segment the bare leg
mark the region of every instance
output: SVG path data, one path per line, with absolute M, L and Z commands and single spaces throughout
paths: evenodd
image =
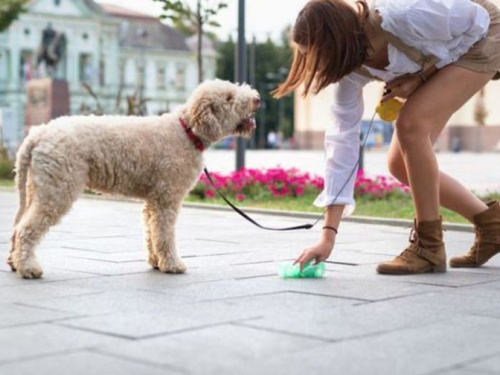
M 472 223 L 473 216 L 487 209 L 487 206 L 469 190 L 458 181 L 440 170 L 439 175 L 439 199 L 441 206 L 445 207 L 461 215 Z M 409 187 L 409 182 L 397 135 L 395 135 L 392 140 L 388 155 L 388 161 L 389 169 L 392 175 L 401 182 Z M 435 137 L 432 137 L 432 142 L 435 142 Z
M 183 261 L 177 255 L 175 240 L 175 226 L 179 209 L 181 204 L 171 205 L 164 203 L 156 203 L 151 205 L 151 217 L 150 221 L 152 237 L 152 241 L 155 254 L 158 258 L 158 267 L 161 272 L 170 273 L 182 273 L 186 271 L 186 267 Z
M 444 68 L 433 76 L 431 80 L 424 85 L 410 97 L 403 108 L 396 125 L 396 134 L 405 166 L 415 206 L 418 221 L 431 221 L 439 219 L 440 189 L 440 176 L 436 159 L 433 149 L 433 141 L 442 130 L 453 113 L 457 110 L 491 79 L 491 74 L 478 73 L 452 65 Z M 456 207 L 465 213 L 466 217 L 471 217 L 472 212 L 481 212 L 485 208 L 469 197 L 464 207 Z M 458 186 L 445 178 L 446 191 L 454 190 L 452 194 L 464 195 L 462 189 L 452 190 Z

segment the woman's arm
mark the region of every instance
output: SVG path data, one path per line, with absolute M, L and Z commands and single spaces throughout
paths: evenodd
M 397 78 L 386 85 L 384 95 L 381 102 L 384 102 L 395 97 L 399 98 L 408 99 L 411 95 L 434 75 L 439 69 L 433 66 L 417 75 L 413 75 L 408 77 L 402 76 L 404 77 Z
M 324 226 L 319 241 L 311 247 L 305 249 L 299 257 L 295 260 L 294 264 L 300 263 L 300 269 L 302 270 L 305 264 L 313 260 L 317 263 L 328 259 L 333 249 L 338 229 L 344 209 L 344 205 L 332 205 L 327 208 L 324 222 Z M 334 230 L 330 228 L 336 228 Z
M 359 154 L 359 142 L 360 124 L 363 113 L 363 101 L 362 92 L 363 86 L 370 80 L 362 76 L 354 73 L 345 77 L 335 86 L 332 106 L 333 122 L 329 127 L 325 135 L 325 145 L 326 157 L 324 190 L 313 203 L 319 207 L 327 207 L 324 225 L 318 242 L 312 246 L 305 249 L 295 262 L 300 264 L 301 268 L 314 258 L 317 262 L 326 260 L 330 255 L 334 246 L 337 230 L 342 216 L 346 216 L 354 209 L 354 184 Z

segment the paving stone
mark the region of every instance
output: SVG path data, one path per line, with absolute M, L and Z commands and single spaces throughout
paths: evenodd
M 314 309 L 296 314 L 291 313 L 281 316 L 269 315 L 262 318 L 243 323 L 243 325 L 289 333 L 315 337 L 331 340 L 340 340 L 357 338 L 420 325 L 425 325 L 437 322 L 446 322 L 452 318 L 470 315 L 481 315 L 495 317 L 500 316 L 499 302 L 480 297 L 449 295 L 445 293 L 429 293 L 369 303 L 358 303 L 353 306 L 342 306 L 325 314 L 320 314 Z
M 217 326 L 193 331 L 183 332 L 165 337 L 155 338 L 118 346 L 101 348 L 100 351 L 111 353 L 119 353 L 133 359 L 144 360 L 165 365 L 180 365 L 186 370 L 194 374 L 238 374 L 243 373 L 244 369 L 251 369 L 258 363 L 276 355 L 284 355 L 290 359 L 305 348 L 318 348 L 324 346 L 324 342 L 315 340 L 231 325 Z M 265 374 L 260 371 L 253 374 Z
M 496 373 L 487 372 L 478 370 L 475 370 L 467 367 L 463 367 L 465 368 L 455 369 L 443 372 L 442 371 L 430 373 L 425 375 L 441 374 L 439 375 L 496 375 Z
M 481 371 L 488 372 L 494 374 L 500 374 L 500 352 L 499 354 L 486 359 L 480 360 L 479 360 L 475 363 L 468 366 L 467 365 L 467 370 L 476 371 Z
M 72 317 L 78 316 L 78 314 L 68 313 L 39 308 L 25 306 L 2 302 L 0 305 L 0 329 L 10 327 L 45 322 L 51 322 Z
M 117 345 L 125 341 L 124 339 L 72 329 L 65 327 L 48 324 L 40 324 L 21 327 L 6 328 L 0 330 L 0 365 L 3 362 L 12 362 L 30 358 L 39 357 L 61 352 L 87 348 L 95 348 L 106 345 Z
M 0 365 L 0 373 L 6 374 L 25 375 L 30 375 L 34 374 L 41 375 L 69 374 L 82 375 L 96 374 L 117 375 L 135 375 L 139 374 L 158 375 L 183 374 L 183 372 L 174 368 L 164 366 L 160 367 L 156 365 L 134 362 L 126 359 L 114 357 L 105 354 L 86 351 L 76 352 L 26 360 L 22 362 L 10 363 Z
M 390 332 L 374 336 L 342 341 L 314 348 L 308 348 L 292 356 L 278 355 L 261 362 L 256 363 L 250 368 L 242 367 L 240 374 L 270 374 L 274 373 L 293 374 L 301 374 L 306 368 L 309 373 L 320 373 L 362 375 L 368 374 L 373 375 L 399 374 L 412 375 L 421 375 L 435 373 L 439 370 L 452 367 L 458 364 L 496 353 L 500 350 L 500 342 L 497 338 L 500 327 L 500 320 L 490 318 L 469 316 L 456 318 L 443 322 Z
M 177 226 L 177 246 L 189 268 L 185 275 L 167 275 L 151 269 L 146 262 L 141 217 L 142 203 L 80 199 L 59 226 L 53 228 L 40 245 L 38 254 L 45 272 L 42 280 L 24 280 L 10 271 L 2 259 L 6 259 L 16 199 L 14 194 L 1 191 L 0 199 L 0 373 L 51 373 L 67 367 L 82 373 L 151 373 L 230 374 L 260 374 L 305 373 L 439 375 L 449 373 L 497 373 L 496 360 L 500 353 L 498 336 L 500 320 L 500 255 L 480 269 L 451 269 L 446 274 L 393 277 L 378 275 L 375 271 L 376 264 L 399 254 L 407 242 L 409 228 L 343 222 L 335 252 L 326 264 L 326 273 L 323 279 L 283 280 L 276 275 L 278 263 L 293 261 L 302 250 L 318 240 L 321 228 L 291 233 L 264 232 L 248 223 L 232 212 L 182 209 Z M 445 236 L 449 256 L 468 251 L 474 234 L 446 231 Z M 264 224 L 277 227 L 302 224 L 311 220 L 259 215 L 251 215 Z
M 356 301 L 295 293 L 282 292 L 246 297 L 239 297 L 217 301 L 213 301 L 202 303 L 193 303 L 178 305 L 165 306 L 159 311 L 152 313 L 132 312 L 108 314 L 104 316 L 97 316 L 86 318 L 68 319 L 61 323 L 66 326 L 81 328 L 133 338 L 142 338 L 155 335 L 163 335 L 185 330 L 226 323 L 252 321 L 263 316 L 272 315 L 281 318 L 292 313 L 298 314 L 306 313 L 312 309 L 321 315 L 329 315 L 335 308 L 355 304 Z
M 364 278 L 348 273 L 333 273 L 332 275 L 328 274 L 322 279 L 304 280 L 306 279 L 290 279 L 280 282 L 285 284 L 287 289 L 293 291 L 308 292 L 336 297 L 350 298 L 369 301 L 374 301 L 435 291 L 442 291 L 443 287 L 438 286 L 414 284 L 410 283 L 399 282 L 393 278 L 388 278 L 376 275 L 370 278 Z
M 51 298 L 61 298 L 96 293 L 96 289 L 69 286 L 62 283 L 54 283 L 22 282 L 17 285 L 6 287 L 0 289 L 1 297 L 1 302 L 6 303 L 8 302 L 13 303 L 27 303 L 36 300 Z

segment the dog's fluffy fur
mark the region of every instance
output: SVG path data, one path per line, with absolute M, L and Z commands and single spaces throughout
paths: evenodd
M 259 103 L 258 93 L 247 85 L 238 85 L 223 81 L 216 80 L 203 83 L 195 91 L 185 106 L 179 112 L 155 117 L 93 116 L 64 117 L 33 129 L 21 145 L 16 159 L 16 182 L 20 204 L 15 221 L 8 264 L 24 278 L 39 278 L 43 274 L 34 251 L 35 247 L 45 233 L 65 215 L 86 186 L 97 191 L 140 198 L 145 201 L 143 216 L 149 265 L 163 272 L 172 273 L 183 273 L 187 268 L 177 254 L 175 242 L 175 224 L 183 199 L 196 182 L 202 169 L 202 154 L 193 144 L 180 124 L 181 117 L 206 146 L 230 135 L 250 136 L 256 126 L 253 117 Z

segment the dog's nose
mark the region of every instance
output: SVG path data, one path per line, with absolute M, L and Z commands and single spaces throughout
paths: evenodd
M 253 101 L 256 108 L 259 108 L 261 103 L 261 99 L 257 97 L 258 98 L 254 98 Z

